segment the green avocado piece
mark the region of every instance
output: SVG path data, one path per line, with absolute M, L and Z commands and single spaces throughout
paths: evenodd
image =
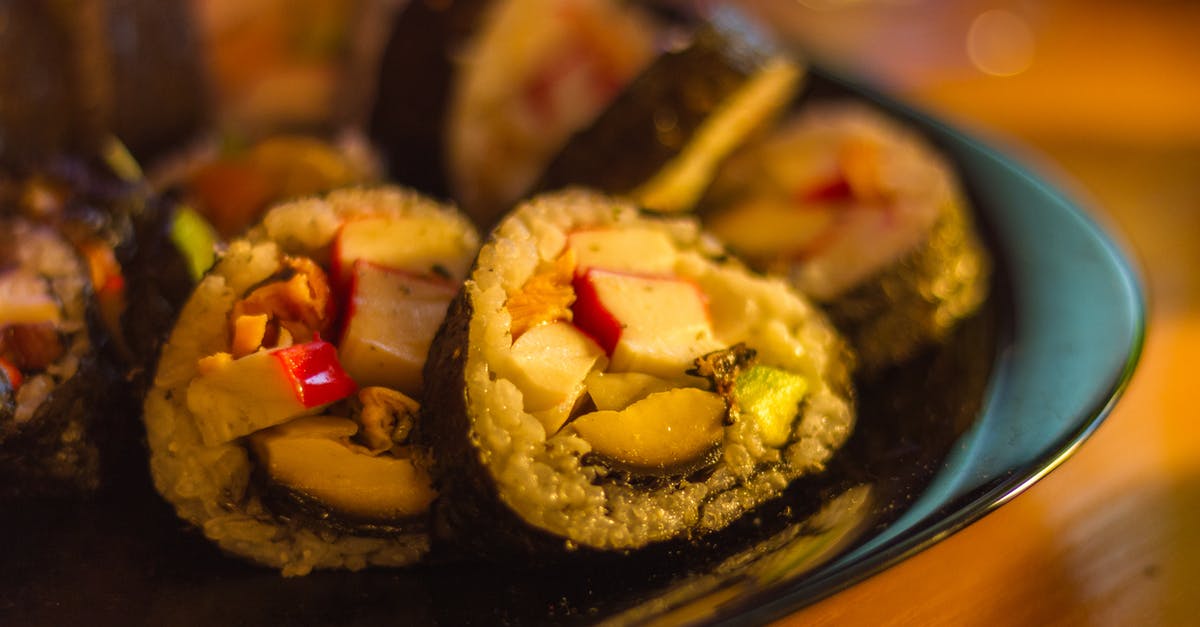
M 799 412 L 798 406 L 807 391 L 808 383 L 802 376 L 785 370 L 765 365 L 756 364 L 738 373 L 734 390 L 734 398 L 741 415 L 757 422 L 764 441 L 768 446 L 783 447 L 789 440 L 793 423 Z
M 178 210 L 171 227 L 170 238 L 186 261 L 193 281 L 199 281 L 215 261 L 215 253 L 218 237 L 215 230 L 205 218 L 188 206 L 181 206 Z

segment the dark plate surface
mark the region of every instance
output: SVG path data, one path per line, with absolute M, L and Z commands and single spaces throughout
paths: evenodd
M 998 267 L 991 297 L 981 314 L 965 323 L 947 346 L 860 388 L 861 416 L 855 435 L 825 475 L 797 482 L 780 501 L 699 546 L 667 546 L 638 555 L 543 567 L 520 564 L 436 563 L 397 571 L 323 572 L 291 580 L 224 556 L 176 518 L 141 475 L 131 478 L 123 491 L 88 502 L 21 502 L 4 504 L 0 528 L 7 545 L 0 557 L 0 623 L 24 625 L 511 624 L 619 622 L 759 622 L 775 618 L 863 579 L 946 537 L 1006 502 L 1067 458 L 1100 423 L 1127 382 L 1142 347 L 1144 309 L 1136 275 L 1115 245 L 1069 197 L 993 149 L 897 102 L 833 77 L 816 74 L 810 97 L 845 96 L 873 102 L 922 130 L 953 158 L 964 180 Z

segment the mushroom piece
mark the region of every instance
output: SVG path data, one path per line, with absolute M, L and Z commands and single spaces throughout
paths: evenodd
M 387 523 L 413 518 L 427 511 L 435 495 L 430 478 L 412 459 L 388 454 L 370 455 L 350 439 L 358 432 L 358 425 L 351 419 L 331 416 L 309 416 L 250 435 L 249 440 L 251 449 L 268 481 L 278 487 L 296 503 L 335 514 L 335 518 L 348 522 Z

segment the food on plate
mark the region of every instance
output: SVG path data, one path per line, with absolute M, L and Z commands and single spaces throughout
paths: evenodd
M 711 181 L 717 167 L 732 151 L 775 119 L 791 102 L 805 76 L 803 61 L 779 48 L 734 13 L 717 11 L 712 20 L 695 27 L 691 35 L 657 58 L 592 124 L 575 135 L 545 168 L 537 188 L 551 190 L 575 183 L 630 197 L 642 207 L 661 212 L 690 211 Z
M 179 514 L 227 552 L 279 569 L 286 575 L 303 575 L 315 568 L 362 568 L 368 565 L 404 565 L 418 560 L 429 547 L 425 512 L 435 495 L 424 459 L 410 441 L 423 397 L 422 365 L 431 340 L 478 247 L 478 236 L 468 221 L 451 208 L 399 187 L 342 190 L 274 206 L 244 238 L 233 241 L 188 299 L 164 347 L 144 408 L 154 485 Z
M 624 201 L 579 189 L 541 195 L 521 205 L 492 231 L 436 339 L 425 367 L 427 386 L 423 421 L 416 427 L 420 444 L 433 450 L 435 484 L 440 494 L 434 513 L 438 531 L 450 542 L 486 556 L 510 552 L 623 551 L 714 532 L 779 494 L 794 478 L 819 471 L 850 434 L 855 416 L 849 377 L 851 357 L 842 340 L 820 311 L 781 280 L 751 274 L 690 218 L 651 218 Z
M 646 10 L 636 3 L 607 0 L 498 0 L 489 3 L 459 54 L 448 96 L 446 124 L 446 166 L 453 194 L 478 223 L 491 224 L 534 184 L 545 165 L 572 133 L 588 125 L 656 55 L 656 23 Z
M 821 472 L 849 438 L 857 417 L 851 373 L 859 362 L 874 374 L 942 338 L 986 297 L 990 267 L 950 168 L 914 133 L 862 106 L 796 100 L 806 68 L 720 10 L 708 22 L 663 24 L 665 8 L 603 0 L 498 0 L 455 4 L 461 46 L 440 42 L 455 61 L 445 74 L 438 125 L 396 109 L 391 114 L 436 133 L 447 154 L 393 142 L 389 166 L 401 153 L 441 172 L 478 226 L 498 224 L 483 248 L 468 216 L 407 188 L 374 186 L 382 166 L 359 136 L 268 135 L 245 145 L 228 138 L 158 164 L 151 178 L 114 142 L 102 156 L 114 176 L 98 177 L 75 165 L 2 181 L 0 270 L 0 470 L 21 483 L 0 485 L 5 497 L 93 487 L 107 479 L 104 436 L 128 437 L 119 421 L 137 415 L 127 399 L 141 403 L 153 485 L 180 516 L 226 552 L 295 576 L 317 569 L 408 565 L 427 555 L 434 537 L 473 556 L 623 553 L 714 534 L 780 496 L 796 479 Z M 443 11 L 446 5 L 414 2 L 399 13 Z
M 913 131 L 865 105 L 834 101 L 801 104 L 795 115 L 759 141 L 745 147 L 722 168 L 701 208 L 706 226 L 755 267 L 787 275 L 796 287 L 822 304 L 853 343 L 867 371 L 901 363 L 926 345 L 943 340 L 958 323 L 978 309 L 988 293 L 990 262 L 973 225 L 969 207 L 952 168 L 937 151 Z

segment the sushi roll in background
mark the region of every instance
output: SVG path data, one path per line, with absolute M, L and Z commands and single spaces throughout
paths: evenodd
M 472 34 L 456 56 L 446 118 L 446 166 L 452 194 L 476 221 L 489 226 L 529 191 L 546 164 L 574 132 L 588 125 L 657 54 L 657 32 L 661 27 L 647 10 L 635 3 L 616 0 L 496 0 L 485 7 Z
M 131 224 L 146 206 L 135 185 L 97 163 L 79 158 L 59 157 L 37 166 L 5 167 L 0 176 L 0 348 L 0 365 L 4 371 L 0 418 L 0 494 L 8 496 L 84 495 L 123 483 L 116 476 L 130 470 L 128 460 L 137 458 L 138 424 L 132 405 L 133 388 L 129 380 L 130 354 L 121 329 L 127 300 L 126 275 L 120 261 L 122 248 L 131 244 Z
M 101 449 L 95 439 L 98 434 L 103 438 L 105 417 L 96 414 L 100 394 L 113 378 L 98 354 L 97 340 L 102 334 L 94 317 L 93 292 L 87 267 L 72 244 L 55 229 L 20 216 L 5 215 L 0 222 L 0 294 L 0 496 L 59 494 L 95 490 L 102 476 Z
M 331 191 L 339 188 L 376 183 L 382 178 L 378 160 L 364 138 L 348 131 L 335 138 L 297 133 L 277 133 L 250 140 L 208 138 L 185 150 L 155 164 L 148 176 L 154 187 L 162 193 L 172 193 L 210 222 L 223 240 L 238 237 L 259 220 L 269 207 L 280 202 Z
M 850 354 L 822 313 L 782 281 L 752 274 L 700 230 L 694 218 L 650 218 L 630 204 L 581 189 L 536 196 L 503 220 L 484 245 L 433 346 L 426 367 L 427 395 L 417 432 L 422 445 L 432 449 L 438 497 L 434 514 L 436 533 L 448 543 L 478 555 L 553 555 L 572 551 L 628 551 L 671 540 L 685 540 L 716 531 L 779 494 L 796 478 L 820 470 L 851 433 L 855 417 L 849 374 Z
M 187 301 L 164 348 L 143 409 L 155 487 L 180 515 L 227 552 L 282 570 L 284 575 L 302 575 L 314 568 L 349 568 L 412 563 L 427 551 L 426 510 L 434 495 L 425 465 L 408 442 L 423 394 L 422 367 L 428 346 L 478 247 L 478 236 L 465 216 L 402 188 L 347 189 L 275 206 L 245 238 L 232 242 Z
M 120 142 L 110 137 L 95 157 L 60 156 L 37 166 L 13 167 L 0 184 L 0 194 L 8 207 L 31 219 L 55 229 L 68 239 L 86 264 L 90 276 L 91 298 L 113 365 L 130 384 L 128 398 L 140 397 L 159 347 L 187 295 L 201 275 L 211 266 L 219 240 L 210 222 L 171 194 L 158 193 L 144 176 L 140 165 Z
M 921 348 L 943 340 L 962 319 L 976 311 L 988 294 L 990 262 L 974 228 L 968 203 L 948 162 L 913 131 L 863 104 L 836 101 L 810 102 L 765 138 L 744 148 L 722 168 L 701 208 L 706 226 L 755 267 L 787 276 L 798 289 L 821 303 L 852 342 L 866 371 L 874 371 L 905 361 Z
M 807 69 L 802 59 L 778 46 L 758 26 L 730 7 L 721 7 L 685 29 L 678 29 L 668 49 L 657 57 L 591 124 L 575 133 L 546 166 L 535 189 L 552 190 L 571 185 L 581 185 L 630 198 L 643 208 L 665 213 L 691 211 L 707 188 L 720 164 L 752 135 L 769 127 L 792 101 L 804 81 Z

